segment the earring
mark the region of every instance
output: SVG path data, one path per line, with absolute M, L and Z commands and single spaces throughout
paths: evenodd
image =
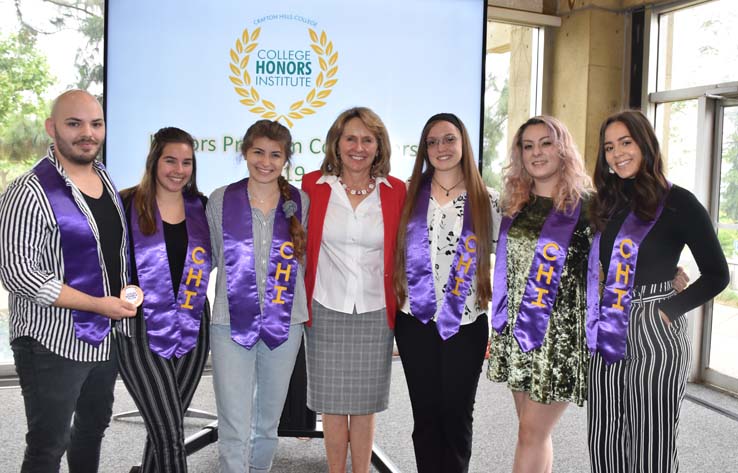
M 613 174 L 615 173 L 613 169 L 612 168 L 608 166 L 608 172 L 609 174 Z

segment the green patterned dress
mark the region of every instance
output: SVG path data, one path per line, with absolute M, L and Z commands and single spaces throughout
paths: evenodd
M 491 342 L 487 376 L 491 381 L 506 382 L 511 390 L 528 392 L 533 401 L 546 404 L 559 401 L 570 402 L 582 406 L 586 397 L 587 382 L 586 378 L 589 356 L 585 336 L 586 306 L 586 283 L 588 255 L 592 237 L 588 221 L 588 201 L 583 202 L 579 221 L 572 236 L 557 296 L 543 343 L 540 348 L 524 353 L 512 333 L 531 266 L 534 252 L 542 226 L 554 203 L 550 198 L 535 197 L 523 208 L 514 221 L 508 233 L 507 249 L 508 323 L 501 335 L 491 328 Z

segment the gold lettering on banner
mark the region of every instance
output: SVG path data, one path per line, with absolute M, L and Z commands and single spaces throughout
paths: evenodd
M 281 304 L 285 304 L 285 302 L 287 302 L 282 299 L 282 292 L 288 288 L 284 286 L 275 285 L 275 290 L 276 288 L 277 293 L 275 297 L 272 301 L 272 303 Z
M 542 250 L 544 258 L 549 261 L 554 261 L 556 260 L 558 256 L 556 253 L 552 255 L 548 255 L 548 248 L 552 248 L 557 251 L 561 248 L 559 246 L 556 242 L 552 242 L 545 245 Z
M 549 265 L 547 270 L 544 270 L 544 264 L 540 262 L 536 277 L 536 282 L 541 282 L 541 277 L 546 276 L 546 284 L 550 286 L 554 271 L 554 266 Z M 542 253 L 544 258 L 548 261 L 555 261 L 559 256 L 557 253 L 549 254 L 550 249 L 557 251 L 561 248 L 554 241 L 543 246 Z M 538 287 L 534 287 L 538 294 L 537 300 L 531 303 L 534 306 L 545 308 L 546 304 L 543 303 L 542 299 L 544 295 L 550 292 L 550 290 Z
M 198 258 L 198 254 L 205 254 L 206 252 L 204 248 L 198 246 L 198 247 L 194 248 L 192 252 L 191 257 L 194 263 L 198 264 L 202 264 L 206 261 L 202 258 Z
M 627 285 L 629 280 L 629 274 L 631 271 L 631 266 L 626 263 L 624 269 L 621 262 L 618 262 L 615 277 L 616 275 L 616 282 L 621 284 L 621 275 L 623 280 L 622 284 Z M 618 250 L 622 258 L 627 259 L 631 258 L 632 254 L 632 249 L 635 245 L 631 239 L 626 238 L 622 240 Z M 622 297 L 629 292 L 625 289 L 620 289 L 614 288 L 613 290 L 618 296 L 617 301 L 610 307 L 624 312 L 624 307 L 622 304 Z
M 627 292 L 627 290 L 623 289 L 614 288 L 613 291 L 618 294 L 618 298 L 616 303 L 612 305 L 612 308 L 618 309 L 618 310 L 622 311 L 624 310 L 624 306 L 622 306 L 621 301 L 622 303 L 622 298 Z
M 461 254 L 456 269 L 458 272 L 462 267 L 464 268 L 463 272 L 465 276 L 470 268 L 472 261 L 472 257 L 465 259 L 463 254 Z M 465 248 L 468 253 L 472 254 L 476 253 L 476 243 L 477 239 L 475 235 L 471 235 L 465 240 L 464 244 Z M 457 276 L 455 279 L 456 283 L 454 289 L 450 292 L 457 296 L 461 296 L 459 289 L 459 285 L 464 282 L 463 278 Z
M 201 282 L 202 274 L 202 269 L 198 269 L 198 272 L 196 276 L 194 273 L 194 268 L 190 267 L 189 270 L 188 276 L 185 283 L 188 287 L 189 286 L 192 279 L 196 279 L 195 287 L 199 287 Z
M 279 280 L 282 275 L 284 276 L 284 280 L 285 282 L 289 282 L 291 273 L 291 265 L 288 264 L 285 269 L 282 266 L 282 262 L 278 262 L 278 263 L 275 275 L 275 280 Z
M 535 289 L 538 293 L 538 297 L 536 301 L 531 304 L 538 307 L 540 307 L 545 308 L 546 306 L 542 301 L 542 297 L 546 294 L 550 292 L 548 289 L 544 289 L 539 287 L 535 287 Z
M 550 285 L 554 270 L 553 266 L 548 265 L 548 271 L 544 271 L 544 266 L 542 262 L 539 266 L 536 278 L 536 282 L 540 282 L 541 281 L 541 277 L 545 275 L 546 277 L 546 285 Z
M 185 290 L 184 293 L 186 295 L 186 299 L 184 303 L 180 306 L 183 308 L 187 309 L 191 309 L 195 308 L 190 304 L 191 297 L 198 294 L 194 291 Z
M 624 270 L 622 264 L 623 263 L 618 262 L 617 268 L 616 271 L 616 282 L 620 283 L 621 276 L 623 276 L 624 281 L 623 284 L 628 284 L 629 275 L 630 269 L 630 265 L 626 264 Z
M 198 269 L 196 275 L 193 267 L 190 267 L 188 273 L 185 283 L 186 287 L 190 285 L 193 279 L 195 280 L 194 287 L 200 287 L 203 273 L 202 274 L 202 269 Z M 206 253 L 205 249 L 198 246 L 193 249 L 191 255 L 192 262 L 198 265 L 205 263 L 205 259 L 200 255 L 205 255 Z M 191 297 L 197 295 L 197 291 L 185 290 L 184 291 L 186 298 L 183 304 L 181 304 L 181 308 L 190 309 L 194 308 L 191 304 Z
M 291 274 L 291 265 L 287 263 L 286 268 L 282 266 L 282 262 L 278 262 L 275 274 L 275 281 L 280 281 L 280 276 L 284 276 L 284 281 L 289 282 Z M 290 240 L 282 244 L 279 249 L 281 257 L 286 260 L 290 260 L 294 258 L 294 245 Z M 288 288 L 285 286 L 275 285 L 276 294 L 271 303 L 284 304 L 287 302 L 282 299 L 282 292 Z M 292 251 L 288 252 L 284 251 L 289 247 Z

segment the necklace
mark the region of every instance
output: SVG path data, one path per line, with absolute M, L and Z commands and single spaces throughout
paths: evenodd
M 444 191 L 445 191 L 447 198 L 450 194 L 450 191 L 457 187 L 460 183 L 461 184 L 464 180 L 463 176 L 457 183 L 452 186 L 448 188 L 447 188 L 442 185 L 433 177 L 433 182 L 434 182 Z
M 355 189 L 350 187 L 344 183 L 340 177 L 338 177 L 339 182 L 346 192 L 352 195 L 366 195 L 370 193 L 376 186 L 376 182 L 374 178 L 370 178 L 369 184 L 365 188 L 361 189 Z
M 250 200 L 255 200 L 259 203 L 262 204 L 266 203 L 267 200 L 271 200 L 274 196 L 275 194 L 273 193 L 263 198 L 260 198 L 254 194 L 250 191 L 248 191 L 248 195 Z

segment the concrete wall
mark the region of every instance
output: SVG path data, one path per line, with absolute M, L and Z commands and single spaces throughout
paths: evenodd
M 489 0 L 488 5 L 492 6 L 508 8 L 533 12 L 539 13 L 543 11 L 543 0 Z
M 627 106 L 628 96 L 630 56 L 629 43 L 631 17 L 630 12 L 637 7 L 665 3 L 672 0 L 575 0 L 573 9 L 569 8 L 569 0 L 558 0 L 557 15 L 562 18 L 561 28 L 548 28 L 550 42 L 546 43 L 549 50 L 550 90 L 544 108 L 546 112 L 558 117 L 568 125 L 585 159 L 589 171 L 593 169 L 596 156 L 600 124 L 606 116 Z
M 561 28 L 546 28 L 546 61 L 543 112 L 560 118 L 569 128 L 591 171 L 596 157 L 599 127 L 605 117 L 627 105 L 629 54 L 630 10 L 646 4 L 664 3 L 671 0 L 575 0 L 573 9 L 569 8 L 569 0 L 536 0 L 525 1 L 489 0 L 488 5 L 555 15 L 562 18 Z M 517 78 L 510 85 L 510 126 L 512 131 L 527 118 L 530 98 L 524 83 L 530 80 L 531 45 L 529 39 L 520 33 L 517 37 L 511 27 L 511 78 Z

